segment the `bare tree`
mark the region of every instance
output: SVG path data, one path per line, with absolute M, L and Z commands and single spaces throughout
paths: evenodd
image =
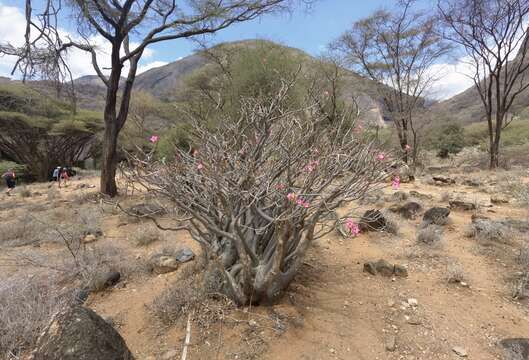
M 447 37 L 464 50 L 467 59 L 473 70 L 472 78 L 484 108 L 485 115 L 488 125 L 490 160 L 490 169 L 498 168 L 499 162 L 500 142 L 502 130 L 512 121 L 509 111 L 516 97 L 529 87 L 529 83 L 526 79 L 526 72 L 529 66 L 528 55 L 528 40 L 529 0 L 466 0 L 462 1 L 440 0 L 438 6 L 442 18 L 447 26 Z
M 331 44 L 330 48 L 343 54 L 345 61 L 357 72 L 377 82 L 377 90 L 395 125 L 404 161 L 408 163 L 408 151 L 412 149 L 413 160 L 417 159 L 418 137 L 414 121 L 417 110 L 423 105 L 426 92 L 437 76 L 428 70 L 438 59 L 447 53 L 449 47 L 438 34 L 436 19 L 425 12 L 413 10 L 414 0 L 401 0 L 398 8 L 391 10 L 379 10 L 369 17 L 355 22 L 350 30 L 346 31 L 341 37 Z
M 92 65 L 107 89 L 104 113 L 105 127 L 103 142 L 103 153 L 101 179 L 101 192 L 111 196 L 116 195 L 117 189 L 115 180 L 117 157 L 116 153 L 118 136 L 127 119 L 132 88 L 136 77 L 138 64 L 146 48 L 150 45 L 164 41 L 194 37 L 199 35 L 215 33 L 236 23 L 252 20 L 261 15 L 286 9 L 291 5 L 292 0 L 221 0 L 217 1 L 201 0 L 178 1 L 174 0 L 46 0 L 41 13 L 34 15 L 33 0 L 26 0 L 26 17 L 27 23 L 24 46 L 18 48 L 8 44 L 0 47 L 0 53 L 19 57 L 14 70 L 19 70 L 26 77 L 42 74 L 59 82 L 72 77 L 64 56 L 66 52 L 74 48 L 84 51 L 92 58 Z M 110 72 L 106 76 L 98 61 L 99 55 L 93 39 L 96 34 L 102 36 L 110 46 Z M 75 19 L 77 26 L 76 35 L 64 37 L 58 25 L 67 17 L 67 9 Z M 130 46 L 133 42 L 138 44 L 134 47 Z
M 230 115 L 213 128 L 202 120 L 189 119 L 193 126 L 192 135 L 197 148 L 193 151 L 175 147 L 176 159 L 170 162 L 157 162 L 152 154 L 132 160 L 135 180 L 152 192 L 171 200 L 179 210 L 190 216 L 189 224 L 186 228 L 202 247 L 208 259 L 223 276 L 223 292 L 239 304 L 266 302 L 276 299 L 290 283 L 302 265 L 304 256 L 314 240 L 334 230 L 340 221 L 335 212 L 338 207 L 363 196 L 388 176 L 385 171 L 392 165 L 387 154 L 381 154 L 375 143 L 367 140 L 355 130 L 351 117 L 355 112 L 348 108 L 334 114 L 333 124 L 329 124 L 328 114 L 322 113 L 323 103 L 333 101 L 322 91 L 311 91 L 302 107 L 293 109 L 289 99 L 296 80 L 284 81 L 278 92 L 264 97 L 242 99 L 239 113 Z

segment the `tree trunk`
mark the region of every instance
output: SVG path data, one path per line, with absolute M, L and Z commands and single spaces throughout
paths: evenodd
M 102 160 L 100 184 L 100 192 L 113 197 L 117 195 L 117 187 L 115 178 L 117 165 L 117 157 L 116 152 L 117 146 L 118 132 L 115 126 L 116 124 L 107 123 L 105 129 L 103 143 Z
M 117 163 L 117 141 L 120 128 L 116 113 L 117 96 L 119 89 L 119 85 L 121 77 L 121 73 L 123 65 L 121 64 L 119 54 L 121 46 L 121 42 L 117 42 L 113 45 L 111 57 L 112 70 L 108 79 L 107 90 L 104 114 L 105 128 L 102 153 L 102 162 L 100 184 L 100 193 L 113 197 L 117 195 L 117 187 L 115 179 Z

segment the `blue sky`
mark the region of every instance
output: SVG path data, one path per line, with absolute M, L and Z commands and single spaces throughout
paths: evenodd
M 369 15 L 374 11 L 382 7 L 392 7 L 397 0 L 318 0 L 309 12 L 303 7 L 296 8 L 292 14 L 271 15 L 249 22 L 235 25 L 209 38 L 212 43 L 258 38 L 267 39 L 289 46 L 299 48 L 315 56 L 319 55 L 324 52 L 327 44 L 338 37 L 341 33 L 350 27 L 353 22 Z M 151 47 L 149 53 L 145 55 L 140 64 L 142 71 L 174 61 L 192 53 L 196 46 L 193 42 L 186 40 L 176 40 L 157 44 Z M 22 40 L 24 31 L 23 17 L 24 9 L 24 0 L 0 0 L 0 42 Z M 466 88 L 467 84 L 464 78 L 451 71 L 449 83 L 443 84 L 439 98 L 447 97 Z M 74 71 L 78 76 L 93 73 L 88 58 L 83 53 L 71 60 L 75 64 Z M 9 59 L 0 58 L 0 76 L 9 74 Z M 435 6 L 431 0 L 419 0 L 419 5 L 426 8 Z M 67 23 L 63 22 L 60 26 L 67 30 L 71 30 Z

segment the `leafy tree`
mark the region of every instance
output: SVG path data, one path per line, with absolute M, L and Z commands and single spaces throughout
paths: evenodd
M 0 153 L 5 157 L 20 164 L 26 165 L 28 174 L 40 180 L 46 180 L 55 166 L 60 165 L 72 165 L 76 162 L 88 158 L 97 140 L 96 133 L 101 130 L 101 117 L 98 113 L 83 111 L 73 114 L 70 110 L 69 105 L 50 99 L 41 95 L 25 86 L 10 85 L 0 87 Z
M 509 112 L 515 99 L 529 87 L 529 82 L 526 77 L 529 67 L 529 0 L 439 0 L 438 5 L 441 16 L 447 28 L 446 36 L 463 50 L 468 63 L 472 69 L 471 77 L 483 106 L 484 114 L 487 121 L 490 158 L 489 166 L 493 170 L 499 166 L 500 143 L 503 130 L 508 126 L 514 117 Z
M 417 112 L 423 105 L 426 92 L 437 76 L 428 70 L 439 58 L 446 54 L 449 48 L 438 33 L 436 18 L 425 12 L 413 11 L 414 0 L 399 0 L 397 8 L 389 10 L 380 10 L 368 17 L 354 23 L 352 27 L 331 44 L 331 48 L 341 53 L 345 61 L 353 70 L 375 81 L 379 95 L 394 123 L 404 160 L 408 162 L 408 153 L 411 145 L 413 161 L 416 157 L 419 143 L 414 118 Z
M 71 76 L 64 54 L 70 49 L 75 48 L 85 51 L 91 56 L 94 69 L 106 87 L 106 97 L 104 113 L 105 130 L 103 137 L 103 158 L 100 187 L 102 193 L 112 196 L 118 194 L 115 179 L 117 163 L 117 143 L 119 134 L 128 117 L 131 95 L 137 72 L 139 62 L 146 48 L 150 45 L 169 40 L 188 38 L 215 33 L 237 23 L 248 21 L 271 12 L 287 9 L 291 4 L 292 0 L 226 0 L 218 1 L 190 0 L 186 1 L 166 0 L 75 0 L 71 1 L 53 0 L 45 0 L 42 10 L 36 17 L 33 13 L 36 0 L 26 0 L 26 17 L 27 23 L 24 46 L 19 48 L 9 45 L 0 46 L 0 53 L 19 57 L 15 69 L 21 70 L 25 78 L 40 73 L 60 80 Z M 110 72 L 107 77 L 101 69 L 94 35 L 102 36 L 110 47 Z M 64 20 L 72 17 L 76 20 L 76 36 L 64 37 L 60 29 Z M 122 82 L 122 75 L 127 79 Z

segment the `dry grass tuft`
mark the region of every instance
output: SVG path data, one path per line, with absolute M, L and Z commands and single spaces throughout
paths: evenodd
M 40 278 L 34 277 L 13 277 L 0 282 L 0 359 L 20 359 L 22 353 L 32 348 L 35 344 L 40 333 L 48 323 L 53 314 L 72 300 L 71 294 L 61 289 L 57 284 L 57 280 L 52 276 L 44 276 Z
M 442 235 L 443 231 L 442 227 L 435 225 L 431 224 L 419 230 L 417 234 L 417 242 L 423 244 L 432 245 L 440 243 L 442 239 Z
M 138 226 L 133 233 L 128 236 L 128 239 L 133 242 L 138 246 L 146 246 L 151 244 L 155 242 L 161 238 L 161 233 L 159 229 L 153 224 L 149 222 L 143 223 Z
M 446 279 L 448 283 L 460 283 L 465 281 L 466 277 L 466 275 L 464 269 L 462 265 L 454 261 L 452 261 L 447 264 L 446 277 Z

